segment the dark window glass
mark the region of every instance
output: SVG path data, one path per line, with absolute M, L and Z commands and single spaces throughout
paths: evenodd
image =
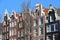
M 36 35 L 38 35 L 38 29 L 34 29 L 36 30 Z
M 51 25 L 51 31 L 54 31 L 54 25 Z
M 36 20 L 36 24 L 38 25 L 38 20 Z
M 43 34 L 43 27 L 40 27 L 41 34 Z
M 58 35 L 55 35 L 55 40 L 58 40 Z
M 42 25 L 43 23 L 43 17 L 40 19 L 41 23 Z

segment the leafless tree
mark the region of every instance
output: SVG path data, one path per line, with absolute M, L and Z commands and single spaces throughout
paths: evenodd
M 28 40 L 29 40 L 29 24 L 30 26 L 29 22 L 30 24 L 29 16 L 29 15 L 25 17 L 27 18 L 23 21 L 25 21 L 25 24 L 22 25 L 25 25 L 25 31 L 26 33 L 25 36 L 26 34 L 25 39 Z M 28 12 L 30 8 L 31 1 L 30 0 L 27 2 L 23 2 L 21 8 L 22 9 L 21 12 L 24 13 L 28 13 Z
M 32 1 L 28 0 L 28 2 L 23 2 L 21 6 L 21 12 L 27 12 L 30 7 L 31 2 Z

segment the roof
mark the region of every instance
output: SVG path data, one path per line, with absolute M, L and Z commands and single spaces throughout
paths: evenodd
M 60 16 L 60 8 L 55 9 L 57 10 L 57 15 Z
M 44 9 L 43 12 L 44 10 L 46 17 L 48 14 L 48 8 L 44 8 Z

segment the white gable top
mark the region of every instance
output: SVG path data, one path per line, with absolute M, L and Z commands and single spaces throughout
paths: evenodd
M 4 16 L 6 16 L 7 13 L 8 16 L 8 12 L 6 8 Z

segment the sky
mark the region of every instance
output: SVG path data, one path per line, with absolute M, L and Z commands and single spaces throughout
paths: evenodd
M 3 20 L 4 16 L 5 9 L 9 10 L 8 11 L 9 15 L 11 15 L 12 10 L 16 11 L 18 14 L 21 10 L 21 6 L 23 2 L 28 2 L 28 0 L 0 0 L 0 17 L 1 15 Z M 49 8 L 49 4 L 51 4 L 56 8 L 60 8 L 60 0 L 30 0 L 30 8 L 32 11 L 35 7 L 36 3 L 39 3 L 37 2 L 41 3 L 44 8 Z

